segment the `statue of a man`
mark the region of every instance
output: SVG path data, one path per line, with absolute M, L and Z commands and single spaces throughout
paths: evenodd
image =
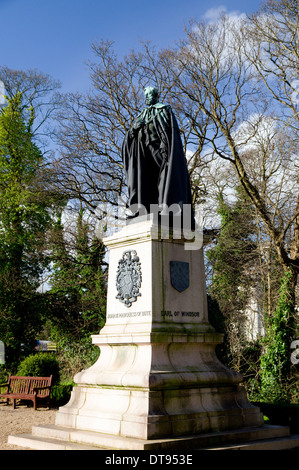
M 142 110 L 127 133 L 123 144 L 122 155 L 127 181 L 129 197 L 129 207 L 137 208 L 138 204 L 146 209 L 147 213 L 151 212 L 150 205 L 159 205 L 162 211 L 175 205 L 182 211 L 184 205 L 189 204 L 192 209 L 192 199 L 190 181 L 178 125 L 175 117 L 170 106 L 158 102 L 158 90 L 152 87 L 148 87 L 144 89 L 146 107 Z

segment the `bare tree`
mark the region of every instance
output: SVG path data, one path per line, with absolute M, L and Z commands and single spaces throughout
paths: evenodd
M 299 259 L 295 249 L 290 249 L 290 238 L 294 239 L 298 236 L 296 232 L 298 213 L 297 197 L 298 191 L 298 180 L 294 177 L 292 190 L 295 194 L 288 210 L 277 216 L 277 205 L 269 204 L 271 194 L 266 195 L 250 173 L 245 150 L 252 139 L 256 138 L 259 127 L 256 123 L 247 127 L 247 133 L 240 134 L 240 126 L 249 121 L 248 117 L 256 115 L 260 124 L 272 115 L 273 108 L 273 96 L 269 96 L 268 90 L 262 82 L 256 80 L 256 71 L 244 52 L 244 35 L 247 30 L 247 22 L 241 18 L 238 22 L 224 15 L 215 23 L 192 23 L 186 31 L 186 39 L 177 50 L 172 51 L 169 64 L 180 92 L 188 102 L 193 103 L 193 108 L 204 113 L 211 124 L 205 140 L 212 146 L 215 155 L 228 162 L 233 166 L 239 181 L 249 197 L 266 227 L 277 252 L 280 262 L 285 269 L 292 269 L 296 281 L 299 268 Z M 285 152 L 276 152 L 277 166 L 283 169 L 286 161 L 291 159 L 290 153 L 286 158 Z
M 56 135 L 59 148 L 59 156 L 54 163 L 54 175 L 57 179 L 58 187 L 62 188 L 71 199 L 80 199 L 94 215 L 101 217 L 99 207 L 102 202 L 117 205 L 117 196 L 123 193 L 124 183 L 121 155 L 121 148 L 125 133 L 141 105 L 142 96 L 141 91 L 140 77 L 136 78 L 139 68 L 137 58 L 133 55 L 122 62 L 118 61 L 111 42 L 103 42 L 93 45 L 96 61 L 89 64 L 92 87 L 91 91 L 84 96 L 78 93 L 61 96 L 61 106 L 57 114 L 58 128 Z
M 119 61 L 111 42 L 102 42 L 93 45 L 96 60 L 89 64 L 93 89 L 87 95 L 73 94 L 62 97 L 62 106 L 58 115 L 59 131 L 57 135 L 61 153 L 54 166 L 59 186 L 71 197 L 81 199 L 95 215 L 102 201 L 116 204 L 118 195 L 124 193 L 125 187 L 121 157 L 121 147 L 126 130 L 143 107 L 143 88 L 150 83 L 160 89 L 161 101 L 166 101 L 173 106 L 180 124 L 185 151 L 189 158 L 189 166 L 196 198 L 201 198 L 208 187 L 202 169 L 213 159 L 217 158 L 230 164 L 267 230 L 282 266 L 293 271 L 295 284 L 299 268 L 298 249 L 298 180 L 296 176 L 296 148 L 292 148 L 292 142 L 298 142 L 295 123 L 297 115 L 293 100 L 294 86 L 289 86 L 295 75 L 297 30 L 296 15 L 292 13 L 294 2 L 285 0 L 281 2 L 269 2 L 283 10 L 286 4 L 290 4 L 287 26 L 278 30 L 280 18 L 277 11 L 257 15 L 251 20 L 223 15 L 216 23 L 192 22 L 186 30 L 186 39 L 172 50 L 158 51 L 146 42 L 139 53 L 133 52 Z M 279 135 L 290 135 L 285 146 L 279 145 L 278 136 L 272 153 L 267 148 L 267 158 L 252 158 L 256 151 L 252 145 L 267 122 L 274 122 L 272 133 Z M 292 181 L 292 192 L 286 184 L 287 180 Z M 284 60 L 280 60 L 282 50 L 286 51 Z M 270 29 L 278 17 L 276 29 Z M 271 59 L 265 56 L 268 49 Z M 263 173 L 263 181 L 258 180 Z M 269 62 L 273 67 L 268 70 Z M 263 29 L 266 20 L 268 26 Z
M 254 68 L 256 75 L 262 82 L 279 106 L 276 107 L 277 117 L 281 116 L 282 121 L 289 126 L 294 126 L 297 131 L 299 118 L 298 111 L 299 81 L 298 82 L 299 63 L 299 25 L 298 4 L 297 0 L 268 0 L 262 4 L 260 11 L 254 14 L 249 17 L 249 23 L 246 29 L 246 34 L 249 35 L 251 47 L 244 48 L 244 53 Z
M 9 98 L 14 97 L 18 92 L 22 92 L 24 107 L 28 107 L 28 113 L 33 117 L 32 128 L 32 132 L 34 139 L 39 141 L 39 145 L 46 140 L 49 145 L 49 137 L 51 133 L 50 126 L 50 122 L 57 105 L 56 94 L 60 87 L 60 82 L 56 80 L 49 75 L 36 70 L 15 70 L 4 66 L 0 68 L 0 81 L 4 86 L 4 93 Z M 46 143 L 43 148 L 46 149 Z
M 280 147 L 282 163 L 292 155 L 296 179 L 291 179 L 293 186 L 291 201 L 291 213 L 288 209 L 289 218 L 281 228 L 278 240 L 281 244 L 289 238 L 289 260 L 283 255 L 287 265 L 291 265 L 298 275 L 299 263 L 299 205 L 298 182 L 298 166 L 299 96 L 299 25 L 298 4 L 297 0 L 282 0 L 278 1 L 270 0 L 263 4 L 259 12 L 251 16 L 248 28 L 251 42 L 254 47 L 246 51 L 246 56 L 256 71 L 256 75 L 263 83 L 275 104 L 275 117 L 280 121 L 285 134 L 291 135 L 293 143 L 290 147 L 290 141 L 286 144 L 285 138 Z
M 120 195 L 125 197 L 126 184 L 121 156 L 122 144 L 127 131 L 144 106 L 144 88 L 149 85 L 157 87 L 160 93 L 160 102 L 166 102 L 174 107 L 181 130 L 182 139 L 186 154 L 192 139 L 196 139 L 196 151 L 190 153 L 190 173 L 195 175 L 199 164 L 200 155 L 198 139 L 203 143 L 203 133 L 198 131 L 198 120 L 195 127 L 190 126 L 190 116 L 186 110 L 185 104 L 174 89 L 175 85 L 171 80 L 164 51 L 158 51 L 148 43 L 142 44 L 140 53 L 132 52 L 121 60 L 116 56 L 111 41 L 103 41 L 92 45 L 96 60 L 88 63 L 92 86 L 91 91 L 85 95 L 77 94 L 62 95 L 60 109 L 57 115 L 57 128 L 56 137 L 59 150 L 53 166 L 53 178 L 59 188 L 71 198 L 81 200 L 97 218 L 102 218 L 103 202 L 116 206 Z M 194 195 L 200 194 L 200 180 L 194 178 Z M 202 129 L 205 125 L 200 121 Z

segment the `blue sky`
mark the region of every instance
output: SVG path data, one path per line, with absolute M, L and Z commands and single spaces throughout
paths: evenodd
M 257 0 L 182 0 L 150 0 L 146 2 L 139 0 L 0 0 L 0 66 L 4 65 L 14 69 L 26 70 L 33 68 L 49 74 L 62 82 L 63 91 L 85 91 L 89 86 L 88 72 L 85 62 L 93 57 L 90 44 L 101 39 L 109 39 L 115 42 L 115 49 L 122 56 L 137 48 L 140 40 L 149 41 L 161 48 L 171 45 L 184 36 L 184 26 L 190 18 L 203 19 L 207 12 L 223 6 L 229 14 L 233 11 L 251 13 L 259 8 L 261 2 Z

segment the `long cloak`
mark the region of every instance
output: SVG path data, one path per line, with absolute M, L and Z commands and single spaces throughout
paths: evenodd
M 183 211 L 183 204 L 192 204 L 192 198 L 190 181 L 178 125 L 170 106 L 159 103 L 144 109 L 134 123 L 143 121 L 144 125 L 140 128 L 136 123 L 127 133 L 123 143 L 122 155 L 128 188 L 129 200 L 129 206 L 138 205 L 143 205 L 150 214 L 150 204 L 157 204 L 161 207 L 169 207 L 177 203 Z

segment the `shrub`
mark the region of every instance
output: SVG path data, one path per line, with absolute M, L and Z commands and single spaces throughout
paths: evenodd
M 64 383 L 70 382 L 74 379 L 75 374 L 89 367 L 95 363 L 99 356 L 100 352 L 99 348 L 95 346 L 90 344 L 90 342 L 80 344 L 76 343 L 60 342 L 59 345 L 59 351 L 57 355 L 57 358 L 59 362 L 61 374 L 60 380 Z
M 0 365 L 0 383 L 4 383 L 7 382 L 8 376 L 9 374 L 4 366 L 5 365 Z
M 292 374 L 290 356 L 290 343 L 296 330 L 294 304 L 292 292 L 293 280 L 293 273 L 290 271 L 286 271 L 282 279 L 277 306 L 272 316 L 268 321 L 267 329 L 267 333 L 264 339 L 265 351 L 261 356 L 260 365 L 261 391 L 261 401 L 268 401 L 274 403 L 285 402 L 290 399 L 288 389 L 292 380 Z
M 17 375 L 22 376 L 48 376 L 53 375 L 52 384 L 58 383 L 60 378 L 59 364 L 55 356 L 51 353 L 36 353 L 38 354 L 33 354 L 24 359 L 19 365 L 17 372 Z
M 55 407 L 59 407 L 64 405 L 69 401 L 72 389 L 74 384 L 57 384 L 59 385 L 54 385 L 51 389 L 51 395 L 50 393 L 51 401 L 51 406 Z

